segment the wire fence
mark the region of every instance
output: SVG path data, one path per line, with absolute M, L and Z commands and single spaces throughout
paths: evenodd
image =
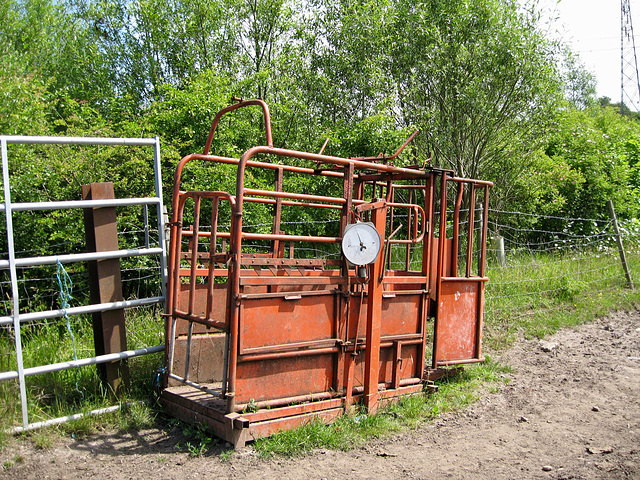
M 611 219 L 565 218 L 506 211 L 490 210 L 488 258 L 485 317 L 489 335 L 497 336 L 497 332 L 513 333 L 515 320 L 542 314 L 564 314 L 585 290 L 597 299 L 625 289 L 626 284 Z M 25 368 L 47 362 L 64 361 L 93 355 L 91 339 L 78 342 L 77 347 L 73 347 L 73 332 L 91 333 L 91 315 L 78 315 L 66 326 L 64 318 L 38 320 L 25 329 Z M 55 265 L 45 267 L 27 267 L 19 269 L 18 284 L 26 312 L 60 308 L 61 296 Z M 159 260 L 145 257 L 122 259 L 122 280 L 126 299 L 160 295 L 161 266 Z M 130 348 L 164 343 L 164 329 L 157 310 L 139 316 L 144 320 L 127 323 L 127 338 Z M 130 249 L 159 243 L 159 235 L 152 218 L 148 223 L 129 223 L 119 227 L 119 242 Z M 634 221 L 622 222 L 621 229 L 632 275 L 640 276 L 640 225 Z M 72 285 L 71 307 L 90 304 L 85 264 L 77 264 L 67 270 Z M 296 255 L 340 259 L 340 251 L 324 243 L 296 248 Z M 0 277 L 0 316 L 11 314 L 11 286 L 9 278 Z M 46 245 L 47 251 L 82 251 L 84 244 L 75 239 Z M 79 398 L 88 391 L 81 381 L 82 376 L 70 373 L 71 379 L 52 379 L 62 385 L 76 384 L 74 395 Z M 0 350 L 0 371 L 12 370 L 16 353 L 10 348 Z M 390 255 L 389 269 L 405 268 L 405 246 Z M 305 226 L 310 232 L 319 227 L 339 229 L 339 220 L 324 219 Z M 421 268 L 420 248 L 409 248 L 410 265 Z M 247 231 L 260 231 L 271 226 L 268 222 L 244 225 Z M 43 246 L 16 252 L 17 257 L 41 254 Z M 30 336 L 51 336 L 50 342 L 30 342 Z M 7 326 L 0 326 L 0 334 L 9 337 L 12 330 Z M 248 244 L 246 248 L 268 249 L 268 244 Z M 64 395 L 46 393 L 42 388 L 42 396 L 51 395 L 59 402 Z M 62 357 L 49 357 L 52 351 L 63 352 Z M 474 247 L 478 254 L 479 242 L 475 242 Z M 74 397 L 67 392 L 65 400 Z M 29 384 L 35 390 L 41 387 Z M 11 341 L 2 344 L 10 347 Z M 0 259 L 7 255 L 0 252 Z M 559 224 L 562 228 L 550 228 Z
M 493 211 L 489 221 L 491 233 L 488 249 L 488 270 L 489 281 L 486 288 L 485 323 L 489 340 L 497 346 L 504 346 L 517 335 L 543 336 L 553 331 L 553 326 L 571 325 L 587 320 L 585 312 L 603 314 L 610 308 L 615 308 L 631 293 L 623 268 L 612 219 L 563 218 L 517 212 Z M 619 225 L 629 270 L 632 278 L 640 277 L 640 232 L 637 221 L 629 220 Z M 564 227 L 553 230 L 545 227 L 550 220 Z M 528 225 L 517 226 L 522 216 L 526 216 Z M 589 233 L 577 234 L 576 230 Z

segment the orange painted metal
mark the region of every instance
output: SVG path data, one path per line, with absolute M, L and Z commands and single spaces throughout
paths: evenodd
M 166 306 L 166 375 L 161 400 L 167 412 L 190 422 L 204 421 L 215 434 L 238 446 L 258 437 L 302 424 L 315 416 L 328 421 L 361 401 L 371 413 L 398 396 L 422 391 L 427 353 L 431 351 L 431 367 L 480 360 L 489 182 L 458 178 L 445 169 L 396 167 L 393 163 L 408 141 L 393 156 L 351 159 L 317 154 L 273 147 L 268 106 L 261 99 L 235 103 L 216 115 L 203 154 L 188 155 L 179 162 L 174 176 L 168 290 Z M 247 106 L 262 107 L 267 145 L 251 147 L 238 159 L 207 154 L 221 116 Z M 384 245 L 375 262 L 365 267 L 349 265 L 338 249 L 346 226 L 359 221 L 372 221 Z M 183 191 L 181 185 L 183 170 L 192 162 L 231 165 L 236 167 L 236 189 L 234 193 L 215 191 Z M 295 217 L 305 210 L 334 224 L 321 232 L 288 233 L 283 218 Z M 323 193 L 295 190 L 296 177 L 315 176 Z M 267 227 L 248 225 L 248 214 L 263 208 L 274 217 Z M 253 178 L 273 175 L 273 189 L 251 183 Z M 450 184 L 459 188 L 452 206 L 446 194 Z M 473 250 L 476 222 L 479 226 L 478 251 Z M 463 220 L 465 199 L 472 209 Z M 433 348 L 426 343 L 433 336 Z

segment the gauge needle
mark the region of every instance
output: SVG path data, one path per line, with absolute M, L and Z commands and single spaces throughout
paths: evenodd
M 356 231 L 356 233 L 360 242 L 360 246 L 361 252 L 364 249 L 366 249 L 366 247 L 363 242 L 360 236 L 358 231 Z

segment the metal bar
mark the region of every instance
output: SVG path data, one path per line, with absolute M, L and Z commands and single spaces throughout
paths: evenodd
M 173 317 L 170 321 L 168 317 L 166 321 L 170 326 L 170 330 L 169 328 L 166 336 L 165 337 L 165 354 L 167 357 L 167 376 L 172 376 L 173 365 L 175 350 L 175 335 L 177 324 L 177 318 Z M 168 342 L 168 353 L 166 347 Z
M 272 234 L 280 234 L 281 232 L 280 228 L 281 224 L 282 207 L 283 197 L 277 197 L 273 214 Z M 276 192 L 283 192 L 283 169 L 280 168 L 275 171 L 275 183 L 274 187 Z M 279 257 L 280 246 L 281 240 L 273 240 L 273 257 Z
M 195 197 L 194 214 L 194 223 L 192 227 L 191 247 L 192 251 L 190 275 L 189 280 L 189 292 L 188 313 L 193 314 L 195 307 L 195 290 L 197 282 L 196 279 L 196 272 L 198 264 L 199 239 L 200 219 L 201 196 L 199 196 Z
M 281 350 L 272 352 L 256 353 L 244 353 L 240 355 L 239 361 L 244 362 L 249 362 L 260 361 L 272 359 L 288 358 L 297 357 L 301 357 L 334 353 L 338 353 L 340 351 L 339 347 L 326 347 L 324 348 L 311 348 L 296 350 L 283 351 Z
M 143 205 L 157 205 L 162 201 L 157 197 L 143 197 L 139 198 L 109 199 L 66 201 L 30 202 L 16 203 L 12 205 L 12 211 L 41 211 L 61 209 L 79 209 L 105 207 L 132 206 Z
M 0 139 L 9 144 L 50 144 L 54 145 L 58 144 L 63 145 L 73 144 L 82 145 L 126 145 L 143 146 L 147 145 L 151 146 L 156 144 L 157 139 L 151 138 L 112 138 L 90 137 L 40 136 L 22 136 L 0 135 Z
M 222 393 L 223 399 L 226 395 L 227 391 L 228 376 L 228 372 L 229 356 L 228 357 L 229 349 L 229 334 L 227 331 L 225 334 L 225 340 L 223 354 L 223 368 L 222 389 Z
M 327 138 L 323 144 L 319 152 L 319 154 L 323 154 L 324 151 L 330 139 L 330 137 L 327 137 Z
M 394 228 L 395 212 L 395 207 L 390 205 L 389 212 L 389 227 L 390 235 L 386 238 L 384 246 L 383 253 L 385 260 L 385 264 L 383 270 L 383 275 L 386 271 L 386 270 L 391 268 L 391 263 L 392 245 L 390 241 L 401 228 L 403 224 L 401 224 L 396 228 Z M 395 201 L 395 185 L 391 191 L 391 198 L 390 198 L 392 205 Z
M 281 407 L 293 404 L 312 402 L 318 402 L 322 400 L 327 400 L 341 396 L 336 392 L 320 392 L 320 393 L 304 395 L 292 397 L 256 402 L 255 407 L 259 409 L 268 409 Z M 241 412 L 248 406 L 246 405 L 240 404 L 236 406 L 236 412 Z
M 212 255 L 216 253 L 217 245 L 218 210 L 219 206 L 219 198 L 212 199 L 211 228 L 211 232 L 209 246 L 209 254 Z M 206 306 L 205 315 L 206 313 L 206 318 L 211 318 L 211 314 L 213 306 L 213 301 L 215 278 L 215 262 L 210 260 L 209 264 Z
M 165 318 L 165 344 L 166 348 L 165 359 L 165 364 L 167 368 L 167 375 L 163 380 L 163 386 L 167 387 L 167 379 L 172 373 L 174 359 L 175 345 L 175 336 L 177 320 L 174 313 L 177 303 L 177 298 L 180 286 L 180 259 L 182 235 L 183 231 L 181 227 L 183 216 L 183 200 L 178 193 L 172 199 L 172 215 L 170 225 L 171 230 L 170 235 L 169 258 L 173 260 L 168 266 L 168 281 L 171 284 L 167 290 L 167 299 L 165 303 L 165 313 L 168 315 Z
M 490 278 L 486 277 L 444 277 L 444 276 L 441 278 L 443 282 L 488 282 Z
M 480 261 L 479 274 L 480 277 L 484 277 L 485 273 L 486 263 L 486 247 L 488 232 L 488 216 L 489 194 L 489 186 L 487 185 L 484 189 L 484 200 L 483 205 L 482 226 L 481 249 L 479 263 Z
M 20 314 L 20 323 L 26 323 L 46 319 L 59 318 L 68 315 L 73 315 L 88 314 L 92 313 L 125 308 L 137 307 L 151 305 L 163 302 L 166 298 L 162 297 L 148 297 L 148 298 L 114 302 L 102 303 L 76 307 L 71 307 L 67 309 L 60 309 L 26 313 Z M 8 325 L 13 322 L 13 316 L 4 316 L 0 318 L 0 326 Z
M 470 186 L 471 191 L 470 194 L 469 209 L 468 220 L 467 243 L 466 266 L 466 276 L 469 277 L 472 275 L 472 263 L 474 239 L 475 214 L 476 196 L 476 188 L 474 184 Z
M 407 243 L 405 250 L 405 270 L 410 271 L 410 265 L 411 257 L 410 259 L 411 249 L 411 244 Z M 412 209 L 408 209 L 407 228 L 407 239 L 410 239 L 410 234 L 412 222 Z M 409 202 L 407 203 L 412 203 L 413 195 L 413 191 L 409 189 Z M 417 220 L 417 211 L 416 213 L 416 222 Z
M 246 163 L 246 167 L 270 169 L 275 170 L 281 168 L 286 172 L 290 172 L 338 178 L 342 178 L 344 174 L 340 171 L 334 170 L 319 170 L 311 168 L 272 163 L 268 163 L 250 160 Z M 233 165 L 239 165 L 239 159 L 235 158 L 224 157 L 213 155 L 191 154 L 181 160 L 177 168 L 181 170 L 184 166 L 187 163 L 194 160 L 200 160 Z
M 283 235 L 263 234 L 242 232 L 241 235 L 243 239 L 256 240 L 279 240 L 303 242 L 332 243 L 341 243 L 341 237 L 323 237 L 311 236 L 289 235 Z
M 353 163 L 349 163 L 345 169 L 345 175 L 343 179 L 343 196 L 345 200 L 342 209 L 340 221 L 340 233 L 342 236 L 347 224 L 351 223 L 352 208 L 355 200 L 354 199 L 354 180 L 353 182 L 354 168 Z
M 204 154 L 208 153 L 216 130 L 221 117 L 226 114 L 239 108 L 243 108 L 248 106 L 255 105 L 262 107 L 264 116 L 266 139 L 268 146 L 272 147 L 273 145 L 269 107 L 262 99 L 256 99 L 246 100 L 238 99 L 238 103 L 230 105 L 224 108 L 217 113 L 212 123 L 205 145 Z
M 7 243 L 9 259 L 7 263 L 9 264 L 12 295 L 12 310 L 14 333 L 14 338 L 17 367 L 17 376 L 19 385 L 23 426 L 27 427 L 28 423 L 27 398 L 23 360 L 19 306 L 19 295 L 15 257 L 14 235 L 12 219 L 12 210 L 8 160 L 7 151 L 7 139 L 4 137 L 0 137 L 0 146 L 2 161 L 2 166 L 5 213 L 7 233 Z
M 148 209 L 148 205 L 144 205 L 143 208 L 144 231 L 145 239 L 145 248 L 150 248 L 150 239 L 149 235 L 150 231 L 149 226 Z
M 419 130 L 416 130 L 411 134 L 405 142 L 392 156 L 388 157 L 388 161 L 395 159 L 414 138 L 419 132 Z
M 461 365 L 466 364 L 470 364 L 484 362 L 485 358 L 481 356 L 478 358 L 467 359 L 461 360 L 456 360 L 440 361 L 438 362 L 438 366 Z
M 489 186 L 485 184 L 484 191 L 484 196 L 482 220 L 482 230 L 480 254 L 479 260 L 480 264 L 478 270 L 479 276 L 484 277 L 486 269 L 486 246 L 488 234 L 488 222 L 489 200 Z M 476 336 L 476 352 L 478 359 L 483 360 L 482 351 L 482 334 L 484 326 L 485 291 L 484 283 L 479 284 L 478 307 L 478 314 Z
M 242 244 L 242 227 L 243 223 L 242 212 L 242 191 L 244 187 L 244 168 L 238 168 L 236 187 L 236 201 L 235 208 L 232 208 L 232 219 L 230 243 L 230 250 L 231 259 L 229 263 L 228 285 L 229 293 L 228 297 L 229 349 L 226 353 L 228 357 L 228 366 L 227 389 L 225 395 L 227 402 L 227 412 L 235 412 L 235 396 L 237 381 L 238 353 L 239 345 L 240 300 L 240 264 Z
M 86 413 L 80 413 L 48 420 L 47 421 L 32 423 L 25 427 L 16 427 L 9 431 L 13 434 L 17 434 L 42 428 L 57 425 L 84 418 L 86 416 L 95 416 L 114 412 L 119 410 L 124 406 L 134 405 L 140 402 L 129 402 L 128 404 L 116 405 L 109 407 L 93 410 Z
M 403 342 L 398 341 L 393 343 L 394 349 L 394 363 L 392 373 L 392 388 L 397 389 L 399 385 L 401 373 L 401 367 L 403 359 L 401 354 Z M 422 341 L 422 338 L 419 339 Z
M 340 293 L 340 291 L 336 289 L 331 290 L 315 290 L 311 291 L 281 292 L 256 293 L 254 294 L 240 294 L 239 297 L 241 299 L 256 299 L 279 298 L 286 298 L 294 294 L 299 298 L 311 296 L 334 295 Z
M 378 398 L 378 385 L 381 332 L 382 304 L 382 295 L 383 291 L 382 276 L 384 265 L 384 256 L 379 254 L 374 263 L 369 266 L 370 270 L 367 292 L 368 296 L 367 309 L 365 366 L 364 393 L 364 405 L 371 414 L 375 413 L 379 409 Z M 372 211 L 372 221 L 381 239 L 385 237 L 386 218 L 387 208 L 383 203 L 383 206 Z
M 433 227 L 434 213 L 434 191 L 435 175 L 431 175 L 428 179 L 424 188 L 424 208 L 426 215 L 422 230 L 429 234 L 423 242 L 422 269 L 422 273 L 427 276 L 426 281 L 427 288 L 430 288 L 431 271 L 431 266 L 433 261 L 432 256 L 432 248 L 435 228 Z
M 341 210 L 344 208 L 339 205 L 312 203 L 297 201 L 277 199 L 280 200 L 282 205 L 291 206 L 301 207 L 316 208 L 320 208 L 337 210 Z M 268 204 L 276 205 L 278 200 L 269 198 L 245 197 L 245 202 Z
M 189 378 L 189 374 L 191 358 L 192 335 L 193 333 L 193 322 L 189 322 L 187 337 L 186 353 L 185 366 L 185 370 L 184 379 L 186 382 Z
M 162 249 L 160 256 L 161 278 L 161 293 L 165 299 L 167 295 L 167 284 L 168 280 L 167 263 L 167 250 L 168 246 L 166 240 L 166 232 L 164 222 L 164 217 L 165 209 L 163 201 L 163 184 L 161 170 L 161 163 L 160 140 L 157 136 L 154 139 L 154 175 L 156 196 L 159 201 L 156 208 L 159 244 Z
M 474 179 L 465 178 L 452 176 L 448 178 L 452 181 L 458 182 L 474 184 L 479 186 L 483 186 L 490 187 L 494 186 L 494 183 L 490 181 L 486 181 Z
M 417 290 L 387 290 L 383 291 L 383 298 L 392 298 L 397 296 L 425 294 L 429 291 L 425 289 L 419 289 Z
M 172 314 L 174 318 L 178 318 L 192 322 L 198 323 L 204 325 L 208 327 L 212 327 L 217 328 L 222 330 L 226 330 L 226 324 L 223 322 L 211 320 L 194 314 L 190 314 L 186 312 L 183 312 L 175 308 Z
M 244 188 L 244 195 L 267 196 L 277 198 L 285 198 L 301 200 L 312 200 L 338 204 L 341 205 L 347 203 L 347 199 L 341 198 L 307 194 L 291 193 L 249 188 Z
M 459 241 L 460 233 L 460 214 L 464 191 L 464 183 L 459 183 L 458 190 L 455 202 L 454 213 L 452 223 L 453 230 L 452 237 L 451 268 L 451 272 L 453 276 L 457 276 L 458 268 Z
M 444 171 L 441 176 L 440 195 L 439 234 L 438 241 L 437 264 L 435 278 L 432 282 L 435 286 L 435 295 L 436 305 L 440 305 L 440 300 L 442 284 L 442 280 L 444 275 L 444 263 L 446 239 L 447 217 L 447 175 Z M 436 314 L 434 318 L 432 368 L 437 368 L 438 364 L 438 336 L 439 308 L 436 307 Z
M 24 376 L 30 376 L 49 373 L 75 368 L 112 362 L 149 354 L 158 353 L 166 350 L 164 345 L 143 348 L 108 354 L 65 362 L 61 362 L 42 366 L 28 368 L 24 369 Z M 8 371 L 0 373 L 0 381 L 4 381 L 18 378 L 18 371 Z
M 15 267 L 22 267 L 39 266 L 50 265 L 54 265 L 58 263 L 67 263 L 109 259 L 124 258 L 148 255 L 162 254 L 164 249 L 160 247 L 145 249 L 130 249 L 109 251 L 90 253 L 70 254 L 55 256 L 27 257 L 15 259 Z M 10 260 L 4 260 L 0 262 L 0 270 L 9 268 L 10 264 Z

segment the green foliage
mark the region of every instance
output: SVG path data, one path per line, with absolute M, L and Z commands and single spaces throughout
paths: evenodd
M 567 110 L 558 117 L 558 126 L 546 149 L 547 155 L 556 163 L 567 165 L 573 175 L 562 176 L 558 185 L 558 192 L 565 201 L 556 212 L 564 216 L 600 219 L 608 218 L 606 203 L 609 199 L 613 200 L 618 214 L 621 218 L 631 218 L 638 215 L 640 206 L 637 195 L 637 137 L 640 133 L 640 124 L 622 116 L 611 108 L 596 108 L 586 110 Z
M 563 82 L 565 86 L 565 96 L 570 106 L 576 109 L 581 109 L 593 107 L 597 105 L 596 90 L 596 80 L 595 75 L 587 70 L 580 60 L 579 57 L 566 48 L 563 52 L 564 56 L 564 60 L 561 65 L 563 77 Z
M 185 443 L 184 447 L 177 445 L 178 449 L 180 450 L 184 448 L 192 457 L 198 457 L 208 452 L 211 448 L 220 444 L 220 440 L 212 436 L 207 430 L 207 426 L 205 423 L 196 425 L 185 424 L 182 434 L 189 438 Z
M 42 99 L 47 85 L 39 76 L 32 74 L 25 74 L 17 54 L 13 53 L 2 55 L 0 50 L 0 134 L 9 135 L 22 135 L 27 133 L 36 134 L 43 134 L 47 130 L 46 115 L 47 103 Z

